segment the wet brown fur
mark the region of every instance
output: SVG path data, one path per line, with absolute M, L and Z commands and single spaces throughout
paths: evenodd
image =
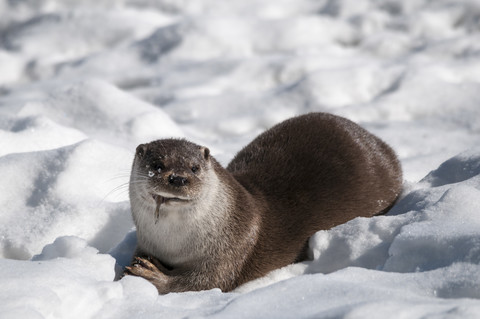
M 229 291 L 246 282 L 265 275 L 273 270 L 304 259 L 309 238 L 317 231 L 329 229 L 359 216 L 368 217 L 382 213 L 393 204 L 401 191 L 402 177 L 400 164 L 391 148 L 379 139 L 349 120 L 325 113 L 311 113 L 284 121 L 260 135 L 238 153 L 225 170 L 212 156 L 208 157 L 228 196 L 228 205 L 222 208 L 224 212 L 224 224 L 210 226 L 219 228 L 220 236 L 204 239 L 209 252 L 199 260 L 194 260 L 171 270 L 151 256 L 154 265 L 143 259 L 137 260 L 127 273 L 143 276 L 157 286 L 160 293 L 175 291 L 200 290 L 218 287 L 224 291 Z M 148 256 L 140 247 L 137 256 Z M 186 143 L 198 147 L 192 143 L 176 140 L 180 144 Z

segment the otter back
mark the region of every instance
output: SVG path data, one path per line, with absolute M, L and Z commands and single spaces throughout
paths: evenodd
M 324 113 L 312 113 L 284 121 L 260 135 L 238 153 L 226 168 L 248 192 L 268 203 L 268 209 L 264 211 L 260 243 L 266 247 L 278 247 L 277 252 L 268 251 L 266 258 L 278 263 L 275 268 L 304 258 L 308 238 L 317 231 L 328 229 L 357 217 L 368 217 L 383 213 L 392 206 L 401 191 L 402 185 L 402 174 L 400 164 L 393 150 L 381 140 L 356 124 L 344 118 Z

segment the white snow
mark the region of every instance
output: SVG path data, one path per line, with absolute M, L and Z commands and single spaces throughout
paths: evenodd
M 480 58 L 480 3 L 475 0 L 418 0 L 398 1 L 354 0 L 231 0 L 143 0 L 33 1 L 0 1 L 0 318 L 255 318 L 480 318 Z M 164 137 L 184 137 L 207 146 L 224 165 L 257 134 L 288 117 L 313 111 L 326 111 L 350 118 L 387 141 L 400 157 L 404 171 L 404 195 L 386 216 L 356 219 L 330 230 L 320 231 L 310 239 L 311 261 L 288 266 L 226 294 L 218 290 L 157 295 L 155 288 L 143 279 L 129 276 L 114 282 L 115 274 L 128 264 L 136 242 L 128 201 L 128 179 L 136 145 Z

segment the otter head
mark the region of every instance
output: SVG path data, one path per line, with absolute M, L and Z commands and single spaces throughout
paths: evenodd
M 130 198 L 133 206 L 141 201 L 143 206 L 147 205 L 154 209 L 157 220 L 161 210 L 176 209 L 189 205 L 194 205 L 196 200 L 201 197 L 206 173 L 210 168 L 210 154 L 209 149 L 184 140 L 172 139 L 156 140 L 147 144 L 142 144 L 137 147 L 130 180 Z

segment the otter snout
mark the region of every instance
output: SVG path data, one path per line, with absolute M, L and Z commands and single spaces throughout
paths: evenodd
M 175 175 L 177 174 L 171 174 L 168 178 L 168 183 L 172 185 L 178 187 L 186 186 L 188 182 L 188 180 L 186 177 Z

